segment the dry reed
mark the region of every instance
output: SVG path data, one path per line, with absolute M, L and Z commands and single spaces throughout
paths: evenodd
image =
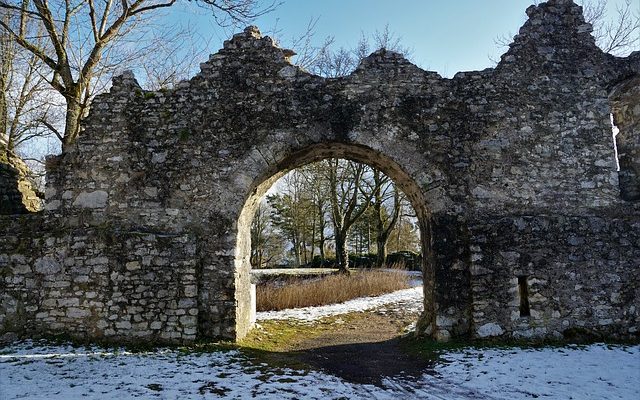
M 256 291 L 257 311 L 265 311 L 340 303 L 355 298 L 367 296 L 375 296 L 411 287 L 409 276 L 403 272 L 367 270 L 354 272 L 349 275 L 332 275 L 316 279 L 289 278 L 284 284 L 277 285 L 273 283 L 268 283 L 258 286 Z

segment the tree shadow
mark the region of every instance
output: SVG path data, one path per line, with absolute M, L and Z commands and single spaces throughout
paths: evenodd
M 396 337 L 388 340 L 323 346 L 301 350 L 284 352 L 273 352 L 262 350 L 249 350 L 249 355 L 274 366 L 311 370 L 318 370 L 337 377 L 347 382 L 359 384 L 370 384 L 382 387 L 385 379 L 417 380 L 426 373 L 433 373 L 433 367 L 437 360 L 437 354 L 413 354 L 405 349 L 404 343 L 407 339 L 400 337 Z

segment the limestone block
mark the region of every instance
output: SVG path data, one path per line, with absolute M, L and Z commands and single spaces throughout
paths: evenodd
M 81 208 L 88 208 L 93 209 L 102 208 L 106 207 L 108 199 L 108 192 L 101 190 L 90 192 L 81 192 L 76 198 L 73 203 L 73 206 Z
M 61 271 L 62 267 L 58 261 L 51 257 L 46 256 L 36 260 L 34 264 L 34 268 L 36 272 L 41 273 L 47 275 L 52 275 L 57 273 Z
M 481 326 L 477 329 L 477 333 L 478 337 L 483 338 L 499 336 L 503 334 L 504 332 L 503 328 L 499 325 L 495 323 L 488 323 Z

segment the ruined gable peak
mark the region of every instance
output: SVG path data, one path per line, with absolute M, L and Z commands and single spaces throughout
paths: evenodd
M 118 92 L 132 93 L 137 90 L 141 90 L 141 87 L 135 77 L 133 71 L 129 70 L 125 70 L 119 75 L 113 77 L 112 82 L 112 86 L 110 90 L 111 93 L 120 93 Z
M 410 63 L 401 53 L 386 49 L 387 48 L 380 48 L 369 55 L 362 60 L 361 65 L 381 64 L 394 63 L 394 64 L 401 63 Z
M 548 0 L 550 1 L 531 6 L 525 11 L 529 19 L 522 27 L 514 40 L 514 44 L 520 41 L 532 40 L 542 42 L 551 42 L 554 38 L 556 43 L 565 42 L 580 42 L 595 46 L 595 40 L 591 35 L 593 28 L 591 24 L 586 22 L 583 13 L 583 8 L 575 3 L 571 0 Z
M 276 46 L 273 40 L 268 36 L 263 36 L 257 26 L 250 25 L 246 27 L 242 32 L 234 34 L 231 39 L 224 41 L 224 49 L 231 49 L 272 46 Z
M 404 57 L 401 53 L 390 50 L 384 48 L 380 48 L 369 55 L 362 60 L 354 72 L 357 75 L 363 73 L 372 72 L 378 74 L 380 73 L 385 74 L 385 72 L 397 72 L 408 70 L 416 70 L 420 69 L 417 67 Z
M 247 27 L 240 33 L 234 34 L 232 38 L 224 42 L 223 49 L 226 51 L 249 51 L 262 50 L 266 53 L 273 51 L 281 56 L 285 61 L 290 63 L 290 58 L 297 53 L 292 50 L 280 48 L 272 38 L 268 36 L 263 36 L 258 27 L 253 25 Z
M 528 19 L 521 28 L 511 44 L 509 49 L 501 58 L 500 67 L 515 64 L 517 69 L 521 70 L 559 68 L 570 66 L 577 67 L 581 65 L 585 67 L 601 54 L 595 43 L 595 39 L 591 34 L 593 26 L 585 21 L 582 7 L 570 0 L 550 0 L 538 5 L 532 5 L 526 11 Z

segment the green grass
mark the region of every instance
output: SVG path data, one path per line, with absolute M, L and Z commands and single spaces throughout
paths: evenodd
M 353 313 L 349 314 L 344 314 L 322 318 L 311 323 L 300 322 L 293 320 L 269 320 L 260 322 L 260 327 L 257 327 L 250 331 L 246 337 L 237 344 L 243 348 L 267 352 L 282 352 L 289 351 L 292 343 L 301 341 L 313 338 L 334 330 L 335 321 L 339 319 L 344 323 L 348 323 L 355 318 L 362 318 L 362 313 Z

